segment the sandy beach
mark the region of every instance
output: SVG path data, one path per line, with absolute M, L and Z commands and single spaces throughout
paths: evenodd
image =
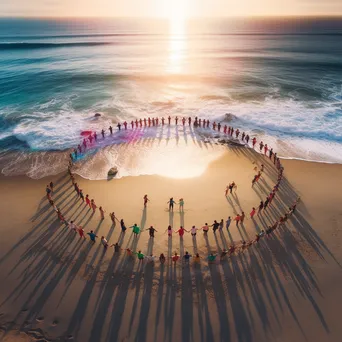
M 248 214 L 272 189 L 277 180 L 277 172 L 273 164 L 265 157 L 249 149 L 236 147 L 225 147 L 222 155 L 211 163 L 200 176 L 185 179 L 156 176 L 124 177 L 120 179 L 91 181 L 76 176 L 81 189 L 106 210 L 105 220 L 100 220 L 99 210 L 93 215 L 77 196 L 66 171 L 53 177 L 36 180 L 21 176 L 0 178 L 2 201 L 0 208 L 0 341 L 134 341 L 138 342 L 181 341 L 269 342 L 296 341 L 340 341 L 342 331 L 339 314 L 342 303 L 341 283 L 342 279 L 341 221 L 342 165 L 283 160 L 285 177 L 271 206 L 258 218 L 251 220 Z M 208 264 L 207 257 L 209 253 L 217 253 L 235 243 L 253 240 L 256 234 L 283 215 L 298 196 L 302 198 L 295 213 L 284 226 L 240 253 L 213 264 Z M 87 231 L 94 230 L 99 237 L 105 236 L 111 245 L 118 241 L 123 250 L 116 254 L 113 248 L 104 249 L 98 238 L 94 245 L 89 239 L 82 239 L 58 220 L 45 195 L 45 186 L 51 181 L 55 184 L 54 201 L 68 220 L 73 220 Z M 233 221 L 228 231 L 224 229 L 214 234 L 210 228 L 207 240 L 199 230 L 194 240 L 187 232 L 182 241 L 176 233 L 170 240 L 165 231 L 169 223 L 176 230 L 182 225 L 188 230 L 194 225 L 199 228 L 208 222 L 234 217 L 244 211 L 247 219 L 238 229 Z M 202 260 L 199 264 L 178 262 L 174 267 L 169 257 L 165 265 L 140 263 L 137 258 L 129 258 L 124 249 L 129 248 L 146 254 L 171 256 L 175 252 L 183 256 L 186 251 L 193 255 L 198 252 Z M 119 224 L 113 225 L 108 215 L 112 211 L 129 226 L 137 223 L 143 230 L 135 239 L 130 228 L 123 235 Z M 168 211 L 167 202 L 170 197 L 185 199 L 184 212 L 180 212 L 176 205 L 173 213 Z M 251 181 L 255 173 L 253 168 L 265 164 L 265 171 L 258 185 L 251 187 Z M 232 180 L 238 185 L 236 193 L 225 198 L 225 188 Z M 147 229 L 152 225 L 157 229 L 154 239 L 150 239 Z M 150 201 L 144 211 L 143 194 L 148 194 Z

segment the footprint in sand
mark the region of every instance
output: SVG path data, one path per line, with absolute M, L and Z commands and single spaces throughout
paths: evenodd
M 39 322 L 43 322 L 44 321 L 44 317 L 41 316 L 35 319 L 37 320 L 35 321 Z

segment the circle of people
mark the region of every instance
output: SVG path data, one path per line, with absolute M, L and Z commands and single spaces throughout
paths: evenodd
M 289 217 L 295 212 L 296 207 L 300 200 L 299 196 L 294 203 L 290 206 L 287 212 L 266 229 L 256 234 L 254 239 L 250 241 L 246 241 L 242 240 L 239 244 L 232 243 L 228 249 L 224 249 L 218 254 L 210 253 L 207 258 L 209 263 L 213 263 L 218 260 L 222 261 L 225 257 L 242 252 L 247 248 L 258 242 L 262 238 L 269 235 L 276 229 L 284 226 Z M 273 201 L 283 178 L 284 169 L 276 152 L 261 141 L 259 144 L 259 152 L 272 160 L 278 171 L 278 175 L 277 182 L 270 193 L 266 198 L 264 202 L 262 199 L 257 207 L 253 207 L 249 215 L 252 220 L 254 220 L 254 214 L 261 215 Z M 97 210 L 97 206 L 94 199 L 90 199 L 88 194 L 84 195 L 83 191 L 75 181 L 74 175 L 72 171 L 72 167 L 78 155 L 86 151 L 88 144 L 87 139 L 91 145 L 93 141 L 97 141 L 98 137 L 96 132 L 83 139 L 82 143 L 70 153 L 70 159 L 68 167 L 68 173 L 78 198 L 82 200 L 94 214 Z M 211 226 L 215 235 L 217 230 L 222 231 L 225 225 L 227 232 L 231 224 L 232 220 L 236 221 L 236 227 L 243 223 L 245 218 L 245 214 L 242 210 L 241 214 L 237 214 L 234 219 L 229 216 L 225 223 L 223 219 L 219 222 L 216 220 L 209 226 L 207 222 L 201 229 L 194 226 L 188 231 L 182 226 L 176 231 L 169 225 L 165 231 L 170 239 L 173 233 L 178 233 L 182 240 L 185 233 L 191 233 L 192 237 L 196 238 L 197 231 L 202 230 L 206 237 Z M 86 233 L 83 228 L 72 221 L 67 221 L 53 200 L 54 186 L 53 182 L 46 186 L 46 194 L 50 204 L 54 209 L 59 220 L 67 225 L 72 230 L 78 233 L 81 238 L 86 238 L 85 233 L 89 236 L 91 242 L 95 243 L 98 237 L 92 229 Z M 131 121 L 131 125 L 132 129 L 145 126 L 159 126 L 159 118 L 145 118 L 139 120 Z M 125 250 L 129 257 L 137 256 L 139 261 L 154 262 L 156 258 L 153 254 L 149 255 L 144 255 L 140 250 L 136 252 L 127 247 Z M 239 140 L 240 130 L 226 125 L 223 125 L 223 133 L 232 137 L 235 131 L 235 138 Z M 126 232 L 127 228 L 123 219 L 118 219 L 113 211 L 109 215 L 114 225 L 119 222 L 121 227 L 122 233 Z M 104 248 L 113 247 L 115 252 L 120 252 L 122 249 L 118 242 L 114 244 L 110 245 L 105 237 L 101 236 L 101 242 Z M 196 117 L 193 122 L 194 127 L 199 127 L 210 128 L 210 120 L 200 119 Z M 252 180 L 252 187 L 259 182 L 265 167 L 262 163 L 259 171 L 256 165 L 254 169 L 257 173 Z M 237 185 L 234 181 L 225 188 L 225 196 L 228 197 L 237 191 Z M 184 262 L 189 262 L 190 258 L 193 258 L 194 262 L 200 262 L 200 257 L 197 252 L 193 257 L 187 250 L 183 256 Z M 136 239 L 141 232 L 140 227 L 136 224 L 131 226 L 134 237 Z M 250 138 L 248 134 L 242 131 L 241 137 L 241 141 L 249 145 Z M 169 206 L 169 211 L 173 211 L 176 202 L 172 196 L 167 203 Z M 147 230 L 151 239 L 154 235 L 157 230 L 151 225 Z M 221 132 L 222 125 L 213 121 L 212 128 Z M 176 264 L 180 258 L 176 251 L 170 258 Z M 179 205 L 179 211 L 184 211 L 184 199 L 180 198 L 178 203 Z M 119 131 L 123 125 L 125 130 L 129 129 L 126 120 L 123 124 L 119 123 L 116 125 Z M 105 210 L 99 205 L 101 221 L 105 219 Z M 182 118 L 182 124 L 192 124 L 192 119 L 190 116 L 188 119 Z M 162 252 L 159 257 L 160 263 L 165 263 L 166 257 Z M 146 207 L 149 201 L 147 193 L 143 198 L 144 207 Z M 256 136 L 251 141 L 254 150 L 257 142 Z M 105 139 L 106 132 L 102 129 L 101 134 L 103 139 Z M 165 125 L 165 118 L 160 118 L 161 125 Z M 110 135 L 113 135 L 113 127 L 109 126 Z M 174 117 L 175 124 L 178 125 L 178 117 Z M 168 119 L 168 125 L 172 124 L 170 115 Z

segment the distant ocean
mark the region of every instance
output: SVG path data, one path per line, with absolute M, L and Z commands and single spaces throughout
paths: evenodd
M 9 152 L 18 151 L 22 154 L 33 152 L 64 150 L 78 144 L 81 131 L 100 129 L 121 121 L 147 117 L 186 116 L 208 118 L 212 121 L 223 121 L 226 113 L 233 114 L 234 119 L 230 124 L 246 131 L 263 136 L 263 140 L 280 145 L 285 142 L 280 153 L 283 157 L 342 163 L 342 18 L 312 19 L 228 19 L 192 20 L 184 22 L 170 22 L 165 20 L 107 19 L 44 20 L 0 19 L 0 158 Z M 93 120 L 96 112 L 103 114 L 100 121 Z

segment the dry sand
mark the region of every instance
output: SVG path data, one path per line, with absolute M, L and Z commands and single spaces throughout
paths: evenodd
M 238 230 L 233 222 L 229 230 L 215 235 L 210 231 L 207 241 L 199 231 L 195 240 L 187 233 L 182 242 L 176 233 L 170 240 L 164 232 L 170 222 L 176 230 L 182 224 L 187 229 L 232 216 L 244 210 L 247 215 L 264 198 L 276 181 L 276 169 L 263 157 L 245 148 L 230 148 L 199 177 L 186 179 L 174 179 L 155 176 L 130 177 L 108 181 L 92 181 L 76 178 L 83 190 L 107 211 L 105 220 L 101 221 L 98 211 L 93 216 L 76 197 L 67 173 L 48 179 L 34 180 L 23 177 L 0 177 L 2 200 L 0 208 L 0 341 L 8 341 L 123 341 L 239 341 L 243 342 L 256 341 L 341 341 L 340 309 L 342 304 L 341 233 L 342 166 L 295 161 L 283 161 L 285 177 L 273 205 L 261 219 L 246 220 L 244 226 Z M 140 265 L 137 259 L 130 260 L 124 252 L 114 254 L 113 247 L 105 251 L 99 240 L 94 244 L 83 240 L 56 220 L 56 215 L 44 196 L 46 186 L 51 180 L 56 184 L 55 201 L 66 217 L 83 226 L 86 231 L 95 230 L 98 236 L 104 235 L 111 243 L 119 241 L 123 248 L 129 247 L 159 256 L 161 252 L 170 255 L 175 251 L 183 255 L 185 251 L 198 252 L 202 258 L 201 264 L 185 266 L 180 263 L 175 267 L 168 262 L 162 268 L 159 263 Z M 218 264 L 208 265 L 206 258 L 209 252 L 217 252 L 234 242 L 253 239 L 256 233 L 282 214 L 299 194 L 302 199 L 297 212 L 288 222 L 285 227 L 239 254 Z M 120 235 L 120 225 L 113 226 L 108 215 L 112 210 L 129 225 L 136 222 L 144 230 L 136 240 L 129 229 L 124 236 Z M 263 179 L 253 191 L 251 184 L 255 162 L 266 166 Z M 168 212 L 166 203 L 170 197 L 185 199 L 185 210 L 182 215 L 176 206 L 173 214 Z M 233 180 L 238 184 L 236 196 L 226 199 L 224 195 L 225 186 Z M 147 229 L 151 224 L 158 230 L 155 239 L 149 239 Z M 151 201 L 144 212 L 142 204 L 142 196 L 147 193 Z

